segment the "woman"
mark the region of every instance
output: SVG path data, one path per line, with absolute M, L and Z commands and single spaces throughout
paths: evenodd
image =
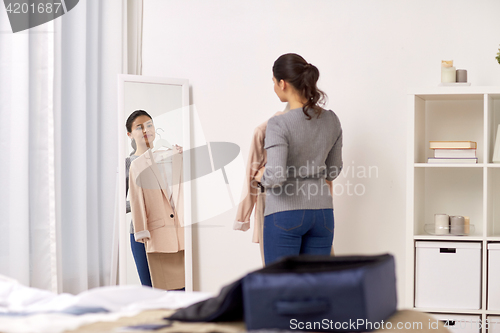
M 334 223 L 332 195 L 325 180 L 332 181 L 339 175 L 342 167 L 342 131 L 340 122 L 334 111 L 322 109 L 326 95 L 316 87 L 319 76 L 318 69 L 296 54 L 284 54 L 275 61 L 273 68 L 273 79 L 275 92 L 281 101 L 290 103 L 290 110 L 285 114 L 272 117 L 268 122 L 266 131 L 265 146 L 267 153 L 267 164 L 261 168 L 255 178 L 267 191 L 264 218 L 264 254 L 266 266 L 284 256 L 303 254 L 329 255 L 332 247 Z
M 126 122 L 127 135 L 132 139 L 131 143 L 134 150 L 129 157 L 126 158 L 126 190 L 128 195 L 129 183 L 129 172 L 132 161 L 134 160 L 146 152 L 149 148 L 153 148 L 153 143 L 155 139 L 155 127 L 151 116 L 145 110 L 135 110 L 128 118 Z M 152 286 L 152 282 L 144 243 L 139 242 L 135 242 L 133 223 L 130 224 L 130 235 L 131 247 L 139 276 L 142 285 Z M 126 210 L 127 213 L 131 212 L 130 203 L 131 202 L 127 201 Z M 182 154 L 182 147 L 175 145 L 175 148 Z
M 140 110 L 136 110 L 128 118 L 126 122 L 127 135 L 131 138 L 134 150 L 129 157 L 126 158 L 126 191 L 128 195 L 129 181 L 129 173 L 131 162 L 144 153 L 151 145 L 155 137 L 155 131 L 153 122 L 151 117 L 146 111 Z M 141 283 L 143 285 L 152 287 L 151 279 L 144 243 L 136 242 L 134 236 L 133 222 L 130 226 L 130 235 L 131 247 L 134 258 Z M 130 203 L 131 202 L 127 201 L 126 210 L 127 214 L 131 212 Z

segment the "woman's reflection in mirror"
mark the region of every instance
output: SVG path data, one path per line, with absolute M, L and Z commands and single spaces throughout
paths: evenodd
M 126 160 L 126 195 L 128 194 L 129 182 L 129 173 L 131 162 L 152 147 L 152 144 L 155 138 L 155 129 L 152 118 L 145 110 L 135 110 L 128 118 L 126 122 L 127 135 L 131 138 L 131 144 L 134 150 Z M 131 247 L 138 274 L 142 285 L 148 286 L 152 287 L 150 272 L 144 243 L 135 242 L 133 224 L 131 221 L 130 230 L 130 237 Z M 131 211 L 130 207 L 130 203 L 127 199 L 126 210 L 127 214 Z

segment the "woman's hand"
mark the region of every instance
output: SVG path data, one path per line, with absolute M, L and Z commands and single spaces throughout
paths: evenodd
M 261 167 L 263 168 L 260 168 L 254 178 L 256 180 L 259 182 L 261 181 L 263 173 L 264 173 L 265 169 L 265 167 Z
M 174 146 L 174 147 L 178 152 L 182 154 L 183 150 L 183 149 L 182 147 L 177 145 L 176 143 Z

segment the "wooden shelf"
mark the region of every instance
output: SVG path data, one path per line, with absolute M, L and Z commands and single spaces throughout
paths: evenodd
M 412 310 L 429 313 L 436 313 L 453 314 L 474 315 L 482 314 L 496 316 L 500 316 L 500 310 L 479 310 L 457 309 L 445 309 L 423 308 L 419 308 L 413 307 Z
M 486 310 L 486 314 L 489 315 L 491 315 L 500 316 L 500 310 Z
M 474 99 L 478 100 L 483 98 L 484 94 L 495 95 L 500 95 L 500 87 L 488 86 L 447 86 L 439 87 L 431 87 L 424 89 L 412 89 L 410 94 L 415 95 L 424 100 L 467 100 Z
M 441 168 L 445 167 L 446 168 L 480 168 L 485 166 L 485 164 L 483 163 L 469 164 L 441 164 L 421 163 L 415 163 L 414 166 L 418 168 L 437 168 L 435 167 Z
M 446 241 L 481 241 L 486 240 L 486 238 L 481 236 L 444 236 L 424 235 L 415 235 L 413 240 L 425 240 Z
M 467 236 L 446 236 L 424 235 L 414 235 L 414 240 L 419 240 L 442 241 L 477 241 L 496 242 L 500 242 L 500 236 L 485 236 L 487 237 L 477 235 Z
M 482 310 L 478 310 L 458 309 L 444 309 L 424 308 L 418 308 L 414 307 L 413 310 L 416 310 L 421 312 L 432 313 L 436 313 L 457 314 L 468 314 L 473 315 L 482 314 L 486 311 Z

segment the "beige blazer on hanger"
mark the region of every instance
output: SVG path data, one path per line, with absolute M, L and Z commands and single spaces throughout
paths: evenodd
M 259 194 L 260 190 L 257 185 L 258 183 L 254 178 L 261 167 L 265 166 L 267 159 L 267 153 L 264 146 L 265 135 L 268 121 L 267 120 L 255 128 L 250 146 L 246 169 L 246 183 L 242 195 L 242 199 L 238 206 L 236 218 L 233 224 L 233 229 L 247 231 L 250 227 L 250 218 L 255 206 L 256 213 L 254 216 L 254 229 L 252 242 L 258 243 L 261 242 L 261 231 L 263 224 L 264 214 L 265 194 L 261 198 Z M 274 114 L 273 116 L 284 114 L 280 111 Z
M 129 174 L 129 191 L 131 211 L 136 241 L 145 243 L 147 253 L 157 252 L 164 253 L 173 253 L 184 250 L 184 227 L 183 212 L 184 206 L 183 199 L 182 154 L 175 150 L 170 151 L 166 154 L 172 156 L 172 200 L 174 204 L 174 211 L 168 197 L 167 185 L 162 176 L 159 167 L 155 161 L 152 151 L 149 149 L 131 163 Z

